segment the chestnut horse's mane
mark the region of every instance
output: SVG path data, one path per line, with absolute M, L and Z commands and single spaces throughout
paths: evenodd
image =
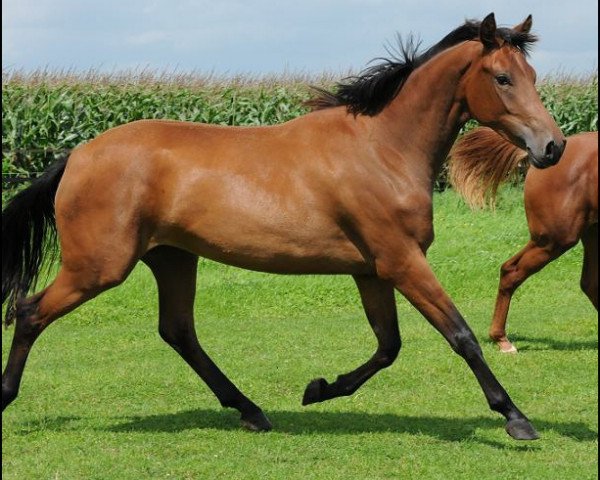
M 355 115 L 362 114 L 372 116 L 380 112 L 400 91 L 411 73 L 417 68 L 441 52 L 462 42 L 479 38 L 480 21 L 469 21 L 451 32 L 439 42 L 422 53 L 418 53 L 421 42 L 415 40 L 414 35 L 410 35 L 405 42 L 399 35 L 397 53 L 389 52 L 392 58 L 377 58 L 378 63 L 367 68 L 357 75 L 345 78 L 335 86 L 335 93 L 321 88 L 313 87 L 319 95 L 306 103 L 315 110 L 339 106 L 346 106 L 349 112 Z M 505 42 L 520 50 L 527 55 L 531 45 L 538 39 L 535 35 L 506 28 L 498 28 L 495 33 Z
M 508 181 L 520 170 L 528 169 L 527 153 L 506 140 L 493 130 L 487 127 L 480 127 L 462 136 L 454 146 L 450 154 L 450 158 L 448 175 L 451 184 L 471 207 L 484 207 L 488 205 L 494 206 L 497 191 L 501 183 Z

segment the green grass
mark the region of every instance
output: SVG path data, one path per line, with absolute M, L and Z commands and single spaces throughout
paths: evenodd
M 321 375 L 332 381 L 337 374 L 351 370 L 373 353 L 375 342 L 362 312 L 352 280 L 345 277 L 287 277 L 255 273 L 201 261 L 195 322 L 204 348 L 248 396 L 261 405 L 274 424 L 274 431 L 258 435 L 238 429 L 238 412 L 222 409 L 202 381 L 158 338 L 156 289 L 147 268 L 139 266 L 124 285 L 95 299 L 50 327 L 35 345 L 24 378 L 20 396 L 3 415 L 2 472 L 6 479 L 199 479 L 351 479 L 440 478 L 504 479 L 597 478 L 598 381 L 597 314 L 578 288 L 582 249 L 577 247 L 533 277 L 516 293 L 508 327 L 521 352 L 515 356 L 501 355 L 485 338 L 494 301 L 499 264 L 524 244 L 528 235 L 518 190 L 504 191 L 497 212 L 470 212 L 451 191 L 436 196 L 436 240 L 428 256 L 438 276 L 482 342 L 487 361 L 521 409 L 530 417 L 542 436 L 537 442 L 518 443 L 505 435 L 503 418 L 489 411 L 479 387 L 464 362 L 404 299 L 397 298 L 404 348 L 395 364 L 369 381 L 354 396 L 301 408 L 300 398 L 308 380 Z M 3 365 L 6 359 L 13 328 L 3 334 Z

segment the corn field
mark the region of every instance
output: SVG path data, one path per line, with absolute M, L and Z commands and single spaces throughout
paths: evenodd
M 318 78 L 303 76 L 257 79 L 230 78 L 224 79 L 198 75 L 177 76 L 135 75 L 66 74 L 3 72 L 2 99 L 2 126 L 3 178 L 13 175 L 25 176 L 41 171 L 61 153 L 93 138 L 109 128 L 139 119 L 170 119 L 228 125 L 267 125 L 288 121 L 308 111 L 302 104 L 311 96 L 310 85 L 332 87 L 334 79 L 324 75 Z M 598 81 L 595 73 L 585 78 L 570 78 L 548 79 L 540 83 L 539 89 L 543 102 L 557 120 L 565 135 L 597 129 L 598 111 Z M 446 185 L 442 174 L 440 185 Z

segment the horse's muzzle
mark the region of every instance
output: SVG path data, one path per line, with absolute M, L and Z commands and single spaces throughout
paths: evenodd
M 546 146 L 543 156 L 537 159 L 529 147 L 527 147 L 527 151 L 530 163 L 536 168 L 541 169 L 547 168 L 554 165 L 558 163 L 564 151 L 566 144 L 566 139 L 559 144 L 551 140 Z

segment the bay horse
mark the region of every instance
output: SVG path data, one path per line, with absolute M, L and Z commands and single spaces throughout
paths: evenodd
M 562 159 L 557 165 L 547 169 L 528 169 L 524 185 L 524 202 L 530 237 L 526 246 L 501 266 L 499 287 L 489 335 L 504 353 L 516 353 L 517 349 L 509 340 L 506 333 L 506 324 L 511 298 L 517 288 L 529 277 L 573 247 L 581 240 L 584 252 L 580 286 L 593 305 L 598 309 L 598 131 L 577 134 L 569 137 Z M 469 132 L 460 139 L 452 149 L 449 172 L 452 184 L 473 207 L 493 203 L 498 188 L 523 162 L 527 153 L 505 140 L 491 129 L 483 127 Z
M 313 111 L 283 124 L 264 127 L 232 127 L 159 120 L 136 121 L 109 130 L 54 164 L 3 210 L 2 299 L 8 301 L 7 324 L 16 318 L 16 327 L 2 385 L 3 409 L 16 398 L 26 360 L 34 341 L 50 323 L 100 293 L 123 282 L 139 259 L 150 267 L 159 288 L 159 333 L 201 377 L 224 406 L 239 410 L 243 427 L 258 431 L 270 430 L 271 424 L 262 411 L 223 374 L 199 344 L 194 326 L 193 311 L 198 256 L 246 269 L 283 274 L 352 274 L 368 320 L 379 343 L 376 352 L 367 362 L 331 383 L 322 378 L 311 381 L 304 392 L 303 405 L 352 394 L 368 379 L 395 360 L 401 347 L 394 292 L 397 288 L 466 361 L 479 382 L 491 409 L 506 417 L 506 430 L 515 439 L 535 439 L 538 433 L 517 407 L 486 364 L 475 336 L 434 275 L 424 255 L 433 240 L 432 197 L 434 178 L 463 124 L 471 117 L 498 130 L 530 151 L 531 160 L 538 168 L 557 163 L 566 139 L 543 106 L 534 85 L 535 73 L 525 56 L 536 37 L 530 33 L 531 17 L 513 28 L 497 27 L 493 13 L 480 22 L 467 21 L 422 54 L 412 41 L 402 44 L 398 58 L 389 59 L 339 83 L 336 94 L 322 90 L 312 103 Z M 52 284 L 26 299 L 41 264 L 44 234 L 56 225 L 62 263 Z

